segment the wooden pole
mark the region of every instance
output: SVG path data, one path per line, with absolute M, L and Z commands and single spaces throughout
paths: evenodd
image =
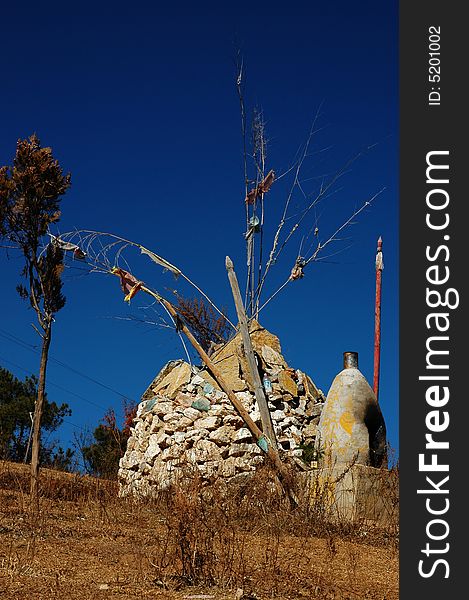
M 254 388 L 255 395 L 261 417 L 262 429 L 269 443 L 277 453 L 277 445 L 274 427 L 272 422 L 267 399 L 265 395 L 263 385 L 260 377 L 257 363 L 249 332 L 248 323 L 233 263 L 231 259 L 227 255 L 226 260 L 226 267 L 236 309 L 246 357 Z
M 262 440 L 266 437 L 251 418 L 243 405 L 225 382 L 219 370 L 191 333 L 184 323 L 181 323 L 181 329 L 200 356 L 221 388 L 227 395 L 229 399 L 240 416 L 244 421 L 251 433 L 260 444 L 259 445 L 269 457 L 278 471 L 280 480 L 283 481 L 285 477 L 285 469 L 278 454 L 271 444 L 262 444 Z M 160 295 L 145 286 L 141 286 L 141 290 L 150 295 L 163 305 L 174 318 L 180 321 L 176 310 L 172 304 Z M 290 500 L 296 502 L 294 494 L 288 489 Z
M 378 401 L 379 389 L 380 367 L 381 326 L 381 296 L 382 272 L 384 267 L 382 251 L 382 239 L 380 236 L 377 243 L 376 266 L 376 283 L 375 306 L 375 324 L 374 347 L 374 365 L 373 388 L 375 395 Z

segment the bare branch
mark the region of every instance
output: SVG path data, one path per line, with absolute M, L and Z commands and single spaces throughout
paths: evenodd
M 292 269 L 291 273 L 287 280 L 272 294 L 256 312 L 254 316 L 257 319 L 260 312 L 286 287 L 289 282 L 303 277 L 303 269 L 311 262 L 319 260 L 318 257 L 319 253 L 331 243 L 338 240 L 338 234 L 352 224 L 354 219 L 362 212 L 371 205 L 374 200 L 383 192 L 385 188 L 383 188 L 369 199 L 362 204 L 359 208 L 355 210 L 349 218 L 339 227 L 333 233 L 324 243 L 318 242 L 317 248 L 309 259 L 305 259 L 299 256 L 298 257 L 295 264 L 300 271 Z
M 151 260 L 165 269 L 171 271 L 175 276 L 180 276 L 188 283 L 199 292 L 215 311 L 226 320 L 233 329 L 236 329 L 235 325 L 226 316 L 205 293 L 202 289 L 178 268 L 162 257 L 140 244 L 110 233 L 87 230 L 68 232 L 59 237 L 63 240 L 73 241 L 78 240 L 77 244 L 86 252 L 88 258 L 87 263 L 89 263 L 94 271 L 108 273 L 112 266 L 115 266 L 122 257 L 123 251 L 130 247 L 134 247 L 139 249 L 141 253 L 147 255 Z M 93 248 L 96 243 L 100 244 L 100 249 L 97 253 Z M 111 264 L 109 257 L 114 251 L 114 265 Z M 113 240 L 106 244 L 106 238 Z

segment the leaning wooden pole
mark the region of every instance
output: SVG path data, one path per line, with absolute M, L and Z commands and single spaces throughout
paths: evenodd
M 242 337 L 244 349 L 254 389 L 256 399 L 259 409 L 262 424 L 262 428 L 269 444 L 277 452 L 277 446 L 275 432 L 272 421 L 270 412 L 268 407 L 268 403 L 260 377 L 257 363 L 249 332 L 248 323 L 233 263 L 231 259 L 227 255 L 226 260 L 226 267 L 238 318 L 239 326 Z
M 374 393 L 378 401 L 379 391 L 380 367 L 381 333 L 381 298 L 382 272 L 384 268 L 382 249 L 382 239 L 380 236 L 377 243 L 376 266 L 376 282 L 375 305 L 375 323 L 374 346 L 374 364 L 373 387 Z
M 200 345 L 185 324 L 182 323 L 174 306 L 168 301 L 157 293 L 141 284 L 140 289 L 154 298 L 166 308 L 178 324 L 181 330 L 198 353 L 204 363 L 208 368 L 220 387 L 227 395 L 240 417 L 242 418 L 250 432 L 257 441 L 258 446 L 262 449 L 272 462 L 276 469 L 279 478 L 288 496 L 292 506 L 297 506 L 298 501 L 293 491 L 287 482 L 287 474 L 285 466 L 281 461 L 278 453 L 268 441 L 263 433 L 251 418 L 242 404 L 224 380 L 220 371 Z

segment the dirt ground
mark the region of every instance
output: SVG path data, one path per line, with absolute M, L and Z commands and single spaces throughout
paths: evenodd
M 320 535 L 313 535 L 311 527 L 284 512 L 272 518 L 271 514 L 241 521 L 214 515 L 209 506 L 171 501 L 171 506 L 118 498 L 116 484 L 74 475 L 43 471 L 40 513 L 32 518 L 28 508 L 28 481 L 26 467 L 0 462 L 0 598 L 7 600 L 43 600 L 57 598 L 69 600 L 152 598 L 194 600 L 341 599 L 360 600 L 365 599 L 394 600 L 398 598 L 398 558 L 396 536 L 364 524 L 348 530 L 345 536 L 337 529 L 326 530 Z

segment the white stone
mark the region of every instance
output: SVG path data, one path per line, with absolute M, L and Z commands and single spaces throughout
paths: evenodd
M 193 420 L 187 417 L 183 416 L 176 424 L 177 425 L 176 430 L 178 432 L 183 431 L 185 432 L 192 425 L 193 421 Z
M 212 417 L 207 417 L 199 419 L 194 422 L 194 427 L 201 429 L 206 429 L 210 431 L 215 429 L 219 423 L 220 421 L 219 417 L 214 416 Z
M 147 462 L 152 462 L 157 455 L 160 454 L 161 450 L 157 440 L 158 435 L 152 434 L 149 439 L 148 447 L 145 452 L 144 457 Z
M 285 411 L 277 410 L 270 414 L 273 421 L 278 422 L 284 420 L 286 417 Z
M 261 416 L 259 411 L 258 410 L 254 410 L 250 412 L 249 415 L 253 421 L 257 424 L 260 422 L 261 422 Z
M 186 418 L 191 419 L 192 422 L 199 418 L 201 415 L 201 411 L 191 407 L 187 407 L 183 412 L 183 414 Z
M 137 422 L 135 429 L 137 436 L 142 434 L 145 431 L 146 427 L 146 423 L 142 420 L 141 420 Z
M 143 453 L 134 450 L 129 453 L 125 454 L 122 460 L 123 461 L 122 468 L 133 469 L 139 465 L 143 458 Z
M 158 402 L 153 409 L 153 410 L 158 416 L 162 417 L 165 415 L 174 411 L 174 407 L 172 402 L 168 401 L 161 401 L 163 402 Z
M 252 465 L 251 460 L 241 457 L 236 457 L 235 460 L 235 465 L 237 470 L 243 472 L 254 470 L 254 468 Z
M 168 435 L 162 430 L 156 434 L 156 438 L 157 442 L 161 449 L 163 449 L 171 445 L 171 437 Z
M 235 414 L 229 414 L 231 415 L 226 415 L 223 419 L 223 424 L 227 424 L 235 426 L 239 426 L 243 424 L 244 422 L 241 417 Z
M 234 439 L 235 442 L 243 442 L 248 440 L 252 440 L 252 435 L 248 428 L 243 427 L 236 432 Z
M 165 449 L 161 452 L 161 459 L 162 461 L 166 461 L 172 459 L 180 458 L 181 450 L 179 446 L 175 444 Z
M 224 425 L 210 432 L 209 439 L 219 444 L 230 444 L 234 437 L 235 433 L 235 429 L 228 425 Z
M 244 443 L 240 443 L 238 444 L 234 444 L 234 445 L 230 447 L 228 455 L 231 457 L 236 457 L 243 456 L 247 454 L 251 454 L 253 449 L 253 444 Z
M 246 410 L 250 409 L 254 403 L 254 399 L 252 395 L 248 392 L 240 391 L 242 392 L 236 392 L 235 394 L 237 398 L 243 405 Z
M 222 459 L 221 455 L 217 446 L 214 442 L 208 440 L 202 439 L 197 441 L 192 449 L 187 452 L 189 459 L 193 462 L 201 463 L 209 461 L 221 461 Z
M 211 479 L 215 478 L 218 474 L 221 462 L 215 460 L 213 461 L 207 461 L 198 465 L 199 470 L 205 478 Z
M 173 420 L 178 420 L 182 414 L 175 411 L 168 413 L 163 416 L 163 422 L 167 422 Z
M 176 431 L 173 435 L 172 437 L 175 443 L 177 444 L 181 444 L 185 441 L 186 437 L 186 433 L 183 431 Z
M 268 345 L 263 345 L 261 351 L 262 357 L 266 363 L 269 367 L 278 366 L 285 368 L 287 365 L 282 355 Z
M 151 434 L 157 431 L 161 426 L 161 421 L 157 415 L 154 415 L 152 421 L 151 425 L 149 429 L 150 434 Z

